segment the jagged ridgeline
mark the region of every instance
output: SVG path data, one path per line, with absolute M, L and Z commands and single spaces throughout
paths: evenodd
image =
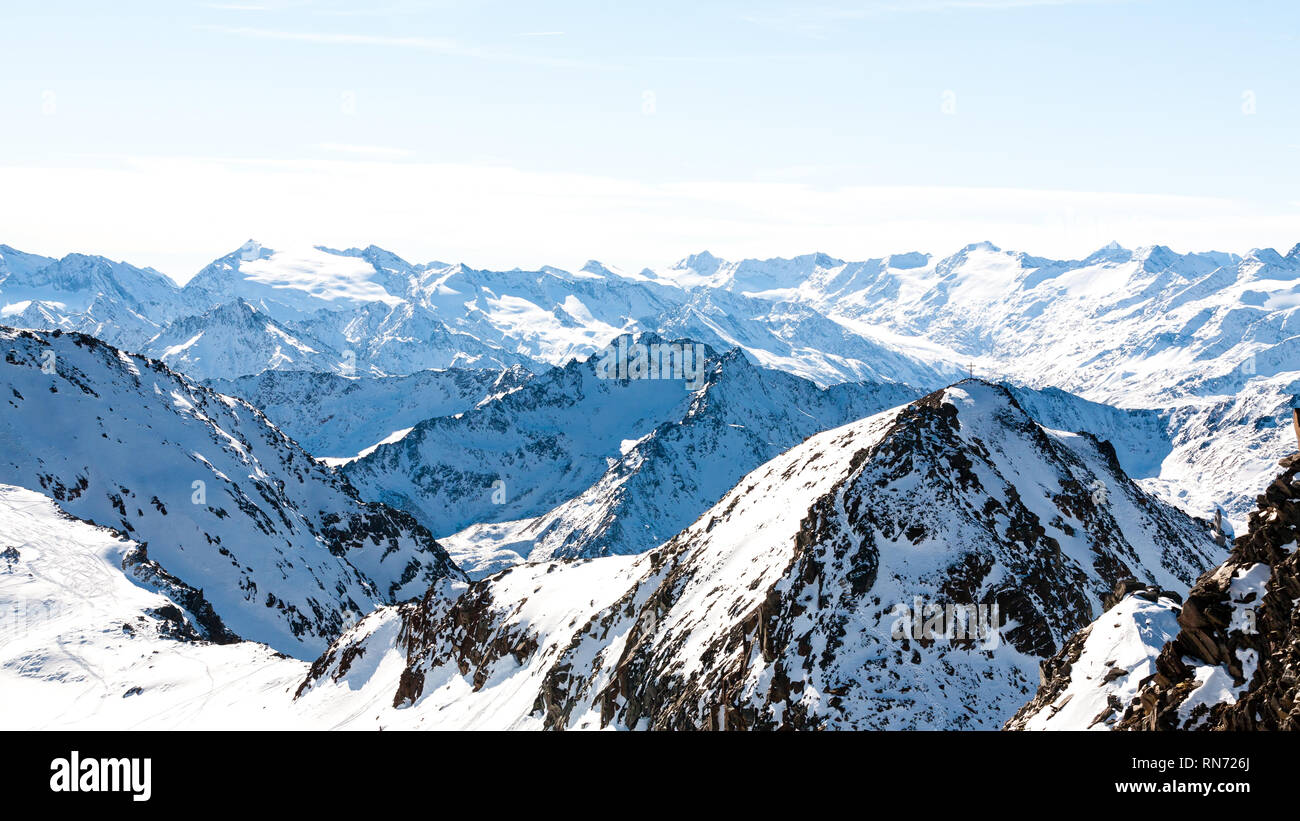
M 471 585 L 456 597 L 433 591 L 420 602 L 379 610 L 350 630 L 314 664 L 296 699 L 303 710 L 329 712 L 360 702 L 387 726 L 683 729 L 998 728 L 1034 693 L 1038 664 L 1102 611 L 1103 598 L 1124 577 L 1181 589 L 1218 560 L 1207 525 L 1148 497 L 1125 476 L 1110 446 L 1092 437 L 1046 430 L 1033 421 L 1004 387 L 968 380 L 903 406 L 812 437 L 750 473 L 683 532 L 650 553 L 582 561 L 524 564 Z M 1000 631 L 991 642 L 964 637 L 897 636 L 898 610 L 919 600 L 996 607 Z
M 1059 654 L 1044 665 L 1044 682 L 1035 698 L 1008 724 L 1012 729 L 1080 729 L 1092 727 L 1127 730 L 1300 730 L 1300 541 L 1300 454 L 1282 459 L 1283 471 L 1258 498 L 1258 507 L 1249 518 L 1249 532 L 1235 541 L 1228 560 L 1201 576 L 1184 602 L 1159 590 L 1131 593 L 1093 624 L 1071 639 Z M 1295 433 L 1300 440 L 1300 412 Z
M 233 380 L 269 371 L 315 371 L 349 378 L 409 375 L 430 368 L 525 369 L 537 374 L 599 349 L 623 331 L 644 331 L 701 342 L 720 352 L 738 348 L 749 361 L 827 385 L 858 382 L 911 384 L 927 392 L 964 376 L 973 361 L 976 374 L 1067 389 L 1090 400 L 1149 412 L 1153 435 L 1133 444 L 1147 460 L 1133 476 L 1162 497 L 1197 515 L 1212 515 L 1217 505 L 1233 523 L 1241 525 L 1280 457 L 1275 428 L 1290 421 L 1284 398 L 1300 390 L 1300 337 L 1295 334 L 1300 245 L 1283 254 L 1267 247 L 1244 254 L 1213 252 L 1181 254 L 1160 245 L 1127 250 L 1112 243 L 1081 259 L 1059 261 L 975 242 L 948 256 L 907 253 L 850 262 L 819 253 L 783 258 L 728 261 L 702 252 L 660 269 L 621 272 L 593 261 L 573 272 L 547 266 L 534 270 L 493 271 L 440 262 L 411 263 L 380 247 L 273 249 L 251 241 L 208 264 L 182 287 L 154 271 L 82 253 L 54 259 L 0 245 L 0 321 L 18 328 L 77 330 L 157 359 L 192 378 Z M 308 450 L 317 456 L 350 457 L 361 451 L 342 439 L 317 439 Z M 421 420 L 407 419 L 361 446 L 367 448 Z
M 426 529 L 405 513 L 362 500 L 338 474 L 319 464 L 246 402 L 213 392 L 153 360 L 123 352 L 92 337 L 76 333 L 16 331 L 0 327 L 0 402 L 0 482 L 42 492 L 75 516 L 118 531 L 141 545 L 129 559 L 131 575 L 169 592 L 214 639 L 259 641 L 290 655 L 313 658 L 347 626 L 377 606 L 423 595 L 433 582 L 460 572 Z
M 510 391 L 496 393 L 465 412 L 423 420 L 395 441 L 378 446 L 343 469 L 363 496 L 409 511 L 445 543 L 469 573 L 479 576 L 520 561 L 640 553 L 663 544 L 696 519 L 751 470 L 812 435 L 914 399 L 921 393 L 905 384 L 854 382 L 824 388 L 792 374 L 753 365 L 738 349 L 720 353 L 686 340 L 665 340 L 653 334 L 622 335 L 597 356 L 570 361 Z M 630 347 L 643 350 L 657 346 L 699 351 L 689 377 L 633 379 L 602 371 L 601 363 Z

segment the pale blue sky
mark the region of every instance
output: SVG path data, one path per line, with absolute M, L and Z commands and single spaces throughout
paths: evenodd
M 0 241 L 46 254 L 85 249 L 155 265 L 180 279 L 246 239 L 343 245 L 375 241 L 413 259 L 440 258 L 494 266 L 576 265 L 591 256 L 629 267 L 663 263 L 704 247 L 729 256 L 825 252 L 850 257 L 916 248 L 941 252 L 981 238 L 1043 254 L 1076 255 L 1107 239 L 1235 250 L 1300 242 L 1300 4 L 990 0 L 793 3 L 657 3 L 385 2 L 84 2 L 8 2 L 0 15 Z

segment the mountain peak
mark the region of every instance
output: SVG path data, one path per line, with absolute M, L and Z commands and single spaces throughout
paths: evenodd
M 230 255 L 242 261 L 249 261 L 268 258 L 274 254 L 274 250 L 264 247 L 261 242 L 250 238 Z
M 1112 240 L 1083 259 L 1084 263 L 1092 263 L 1108 261 L 1113 262 L 1126 262 L 1133 258 L 1134 253 L 1124 247 L 1116 241 Z
M 1253 248 L 1247 255 L 1248 258 L 1252 258 L 1265 263 L 1277 263 L 1283 261 L 1284 257 L 1275 249 L 1271 247 Z M 1296 248 L 1300 248 L 1299 244 Z
M 689 256 L 672 266 L 678 269 L 689 269 L 701 274 L 713 273 L 725 261 L 710 253 L 707 249 L 696 254 Z
M 885 267 L 902 270 L 908 270 L 925 267 L 929 262 L 931 257 L 929 253 L 917 252 L 907 252 L 899 254 L 894 254 L 885 258 Z

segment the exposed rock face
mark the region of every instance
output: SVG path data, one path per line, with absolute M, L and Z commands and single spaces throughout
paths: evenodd
M 1180 633 L 1160 653 L 1155 674 L 1121 724 L 1121 729 L 1151 729 L 1300 730 L 1300 705 L 1297 701 L 1300 671 L 1300 553 L 1296 550 L 1300 521 L 1300 457 L 1293 456 L 1283 461 L 1285 471 L 1258 497 L 1259 509 L 1249 517 L 1250 532 L 1237 540 L 1228 561 L 1198 581 L 1179 617 Z
M 1116 725 L 1141 684 L 1153 673 L 1160 648 L 1178 632 L 1176 618 L 1182 604 L 1180 595 L 1127 578 L 1121 579 L 1103 601 L 1105 613 L 1066 641 L 1060 652 L 1040 664 L 1040 687 L 1035 697 L 1023 706 L 1007 724 L 1005 729 L 1020 730 L 1059 729 L 1110 729 Z
M 1176 617 L 1177 633 L 1146 645 L 1154 662 L 1151 672 L 1121 699 L 1115 698 L 1105 725 L 1124 730 L 1300 730 L 1300 704 L 1296 701 L 1300 670 L 1300 551 L 1296 551 L 1300 522 L 1300 459 L 1299 455 L 1282 460 L 1283 471 L 1258 499 L 1258 509 L 1250 515 L 1248 534 L 1237 539 L 1228 560 L 1200 578 L 1181 607 L 1169 600 L 1165 606 Z M 1012 729 L 1040 728 L 1081 729 L 1080 715 L 1053 722 L 1051 715 L 1064 710 L 1060 694 L 1080 688 L 1078 659 L 1089 654 L 1091 634 L 1118 620 L 1108 613 L 1069 641 L 1061 653 L 1043 665 L 1043 683 L 1037 696 L 1007 726 Z M 1138 593 L 1126 597 L 1119 607 L 1131 607 Z
M 448 597 L 445 585 L 416 605 L 382 609 L 345 634 L 315 665 L 298 693 L 306 709 L 329 709 L 334 699 L 367 702 L 386 726 L 685 729 L 987 728 L 1000 726 L 1031 693 L 1036 665 L 1101 610 L 1102 599 L 1124 577 L 1162 586 L 1185 586 L 1215 559 L 1208 527 L 1148 498 L 1124 476 L 1107 445 L 1085 436 L 1045 431 L 1000 387 L 970 380 L 907 405 L 819 435 L 755 470 L 682 533 L 646 555 L 519 565 Z M 899 613 L 918 600 L 997 609 L 995 636 L 909 634 Z

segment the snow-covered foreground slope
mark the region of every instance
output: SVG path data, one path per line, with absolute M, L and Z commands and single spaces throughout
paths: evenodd
M 282 430 L 313 455 L 335 464 L 350 460 L 429 418 L 463 413 L 486 399 L 512 391 L 533 378 L 530 372 L 518 367 L 499 371 L 457 369 L 420 371 L 404 377 L 351 377 L 308 371 L 269 371 L 233 380 L 209 380 L 208 385 L 218 392 L 242 398 L 265 413 Z
M 68 517 L 46 496 L 20 488 L 0 484 L 0 693 L 0 729 L 205 729 L 306 727 L 286 705 L 308 666 L 250 641 L 221 644 L 201 640 L 204 629 L 190 614 L 148 582 L 128 577 L 123 568 L 142 547 L 112 532 Z
M 1041 669 L 1043 683 L 1037 695 L 1008 722 L 1007 730 L 1108 730 L 1114 727 L 1147 678 L 1155 672 L 1156 659 L 1162 649 L 1178 632 L 1177 616 L 1181 608 L 1180 596 L 1153 588 L 1126 596 L 1070 639 L 1056 656 L 1046 661 Z
M 395 444 L 382 445 L 345 469 L 365 497 L 382 500 L 411 512 L 435 532 L 465 569 L 476 576 L 525 559 L 566 558 L 642 552 L 663 543 L 693 521 L 750 470 L 814 434 L 916 398 L 918 392 L 898 384 L 845 383 L 826 390 L 790 374 L 754 366 L 738 351 L 708 355 L 695 379 L 601 379 L 598 356 L 550 371 L 517 391 L 485 401 L 469 412 L 422 422 Z M 638 338 L 652 345 L 658 338 L 645 335 Z
M 127 354 L 93 338 L 77 334 L 19 332 L 0 327 L 0 404 L 0 481 L 43 492 L 76 516 L 120 530 L 142 544 L 137 572 L 172 578 L 200 592 L 226 630 L 296 656 L 313 657 L 348 624 L 378 605 L 421 595 L 437 578 L 460 573 L 427 531 L 408 515 L 381 505 L 364 503 L 345 480 L 317 462 L 245 402 L 218 394 L 170 371 L 159 362 Z
M 470 586 L 456 598 L 439 591 L 418 603 L 378 610 L 349 631 L 316 663 L 297 700 L 307 711 L 338 712 L 358 704 L 358 722 L 394 727 L 861 728 L 997 728 L 1028 699 L 1037 681 L 1037 663 L 1101 610 L 1101 598 L 1123 577 L 1184 589 L 1217 555 L 1204 525 L 1146 496 L 1122 473 L 1111 449 L 1087 437 L 1048 431 L 1034 424 L 1005 389 L 978 382 L 965 382 L 902 407 L 817 435 L 752 472 L 691 526 L 659 548 L 644 555 L 521 565 Z M 907 634 L 901 611 L 919 605 L 997 606 L 997 632 L 976 636 Z
M 1181 606 L 1163 599 L 1150 606 L 1135 601 L 1136 593 L 1081 632 L 1045 668 L 1039 692 L 1010 725 L 1018 729 L 1078 729 L 1088 726 L 1128 730 L 1298 730 L 1300 721 L 1300 549 L 1300 454 L 1282 459 L 1283 472 L 1268 485 L 1249 521 L 1249 533 L 1237 539 L 1227 560 L 1198 579 Z M 1110 636 L 1128 645 L 1139 664 L 1138 669 L 1111 682 L 1096 677 L 1110 662 L 1097 663 L 1105 656 L 1116 656 Z M 1158 629 L 1146 629 L 1123 616 L 1125 610 L 1147 613 Z M 1092 720 L 1087 714 L 1096 707 L 1101 709 Z

